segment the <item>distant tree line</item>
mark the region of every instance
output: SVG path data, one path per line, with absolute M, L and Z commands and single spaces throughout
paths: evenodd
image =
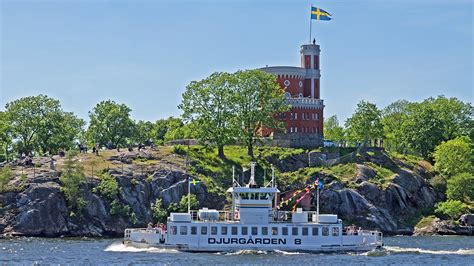
M 89 113 L 89 122 L 87 126 L 85 121 L 74 114 L 63 109 L 59 100 L 43 95 L 23 97 L 6 104 L 5 110 L 0 112 L 0 161 L 9 160 L 20 155 L 55 155 L 61 150 L 77 149 L 79 145 L 91 148 L 95 147 L 122 148 L 146 143 L 160 145 L 169 140 L 192 138 L 197 138 L 205 145 L 217 146 L 219 157 L 224 157 L 224 145 L 239 142 L 247 146 L 249 155 L 253 155 L 253 146 L 259 131 L 265 128 L 282 129 L 282 123 L 275 118 L 273 114 L 287 110 L 284 100 L 284 92 L 277 83 L 275 76 L 258 70 L 250 70 L 233 73 L 215 73 L 200 81 L 193 81 L 187 86 L 181 103 L 178 107 L 184 112 L 182 118 L 171 117 L 154 121 L 136 121 L 131 118 L 131 109 L 126 105 L 110 100 L 99 102 Z
M 474 109 L 470 103 L 465 103 L 455 98 L 447 98 L 442 95 L 435 98 L 429 98 L 421 102 L 409 102 L 405 100 L 399 100 L 382 109 L 378 108 L 375 104 L 365 101 L 358 103 L 356 110 L 345 122 L 343 126 L 339 124 L 337 116 L 332 116 L 325 120 L 324 133 L 325 138 L 338 143 L 353 145 L 360 143 L 366 143 L 370 145 L 379 145 L 388 150 L 408 154 L 416 154 L 432 161 L 435 149 L 442 142 L 465 136 L 472 140 L 474 136 L 474 124 L 473 119 Z
M 97 145 L 101 147 L 109 146 L 115 148 L 126 147 L 130 145 L 134 146 L 140 143 L 153 143 L 159 145 L 166 141 L 181 138 L 195 137 L 189 126 L 179 118 L 160 119 L 154 122 L 148 121 L 134 121 L 130 116 L 131 109 L 125 105 L 109 100 L 98 103 L 89 113 L 90 122 L 86 128 L 86 122 L 71 112 L 64 111 L 59 101 L 44 95 L 24 97 L 7 103 L 4 111 L 0 111 L 0 161 L 10 160 L 20 155 L 55 155 L 61 150 L 77 149 L 79 144 L 92 148 Z

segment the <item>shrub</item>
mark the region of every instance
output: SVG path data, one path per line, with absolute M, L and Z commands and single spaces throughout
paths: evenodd
M 172 147 L 174 148 L 173 149 L 172 152 L 179 155 L 184 155 L 186 154 L 186 150 L 184 146 L 182 145 L 176 145 Z
M 131 206 L 121 204 L 117 199 L 116 199 L 112 201 L 110 207 L 110 214 L 113 216 L 120 216 L 124 217 L 129 216 L 131 208 L 129 207 Z
M 83 190 L 82 185 L 85 181 L 85 177 L 82 166 L 74 160 L 76 153 L 72 152 L 69 152 L 66 157 L 63 170 L 60 178 L 61 184 L 62 182 L 61 190 L 64 194 L 67 202 L 70 208 L 74 210 L 80 210 L 86 205 L 86 201 L 82 198 Z
M 469 173 L 462 173 L 457 175 L 456 175 L 447 181 L 447 195 L 448 199 L 459 200 L 464 202 L 468 202 L 474 199 L 474 176 Z
M 446 192 L 447 185 L 446 180 L 442 177 L 443 176 L 437 175 L 430 180 L 430 184 L 435 188 L 435 190 L 443 194 Z
M 167 211 L 162 208 L 162 200 L 160 199 L 156 199 L 155 203 L 152 203 L 151 206 L 152 215 L 155 223 L 165 223 L 167 219 Z
M 444 142 L 443 142 L 435 148 L 434 155 L 435 163 L 434 168 L 438 171 L 444 176 L 448 178 L 460 173 L 467 172 L 471 173 L 474 171 L 474 167 L 472 162 L 473 154 L 472 143 L 468 137 L 458 137 L 458 138 Z
M 114 176 L 113 176 L 108 173 L 104 173 L 99 177 L 101 177 L 99 185 L 93 189 L 93 193 L 98 193 L 102 195 L 107 198 L 112 199 L 116 197 L 119 191 L 119 187 L 117 182 Z
M 3 192 L 7 191 L 9 181 L 11 180 L 13 175 L 10 167 L 5 167 L 1 169 L 0 170 L 0 193 Z
M 459 218 L 461 214 L 467 210 L 468 209 L 468 205 L 458 200 L 448 200 L 439 204 L 436 210 L 436 213 L 447 216 L 452 219 L 455 220 Z
M 427 226 L 431 224 L 436 217 L 433 215 L 429 215 L 431 216 L 424 217 L 417 223 L 415 227 L 418 228 L 426 227 Z

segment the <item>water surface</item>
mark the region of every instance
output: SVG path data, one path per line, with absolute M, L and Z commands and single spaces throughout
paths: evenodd
M 474 265 L 474 237 L 450 236 L 435 236 L 425 237 L 397 236 L 397 237 L 384 237 L 385 245 L 385 250 L 356 254 L 312 254 L 308 253 L 276 251 L 267 252 L 243 251 L 228 253 L 189 253 L 155 248 L 141 249 L 126 247 L 121 244 L 121 239 L 62 239 L 28 238 L 6 239 L 0 240 L 0 263 L 13 264 L 17 263 L 26 264 L 41 263 L 58 264 L 182 264 L 204 265 L 223 264 L 237 264 L 241 265 L 256 264 L 291 264 L 295 265 L 312 264 L 399 264 L 466 265 Z

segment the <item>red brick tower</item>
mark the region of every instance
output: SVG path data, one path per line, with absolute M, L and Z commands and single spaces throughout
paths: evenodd
M 290 146 L 298 146 L 311 147 L 320 145 L 323 135 L 323 111 L 324 107 L 323 100 L 320 99 L 320 75 L 319 62 L 320 46 L 314 43 L 302 45 L 300 50 L 301 60 L 301 67 L 283 66 L 266 67 L 261 70 L 277 75 L 277 80 L 282 87 L 286 92 L 286 101 L 291 107 L 291 111 L 278 115 L 286 123 L 286 133 L 282 134 L 274 133 L 274 139 L 282 139 L 291 142 Z M 270 132 L 266 132 L 268 136 Z

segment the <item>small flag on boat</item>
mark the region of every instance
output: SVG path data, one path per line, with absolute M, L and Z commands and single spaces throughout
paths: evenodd
M 195 179 L 190 179 L 190 183 L 196 186 L 199 182 L 200 184 L 200 181 Z

